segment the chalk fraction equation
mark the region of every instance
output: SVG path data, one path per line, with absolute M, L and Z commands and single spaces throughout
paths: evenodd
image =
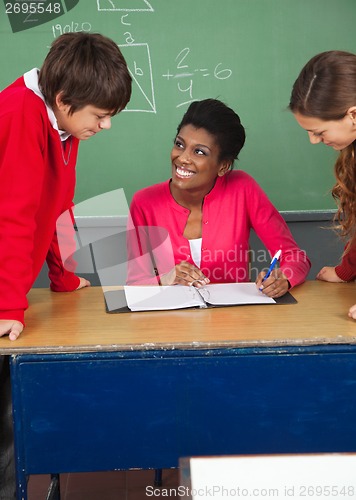
M 197 67 L 191 64 L 190 61 L 191 49 L 188 47 L 184 47 L 178 54 L 175 59 L 176 65 L 175 69 L 173 73 L 169 70 L 161 76 L 169 81 L 177 81 L 177 87 L 182 96 L 183 101 L 176 105 L 176 108 L 189 104 L 196 99 L 195 94 L 195 87 L 200 84 L 196 81 L 200 78 L 214 78 L 220 80 L 225 80 L 231 77 L 232 73 L 231 69 L 224 67 L 223 63 L 219 62 L 212 67 Z

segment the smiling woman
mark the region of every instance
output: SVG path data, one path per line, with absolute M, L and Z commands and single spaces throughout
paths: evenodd
M 341 151 L 349 146 L 356 138 L 356 106 L 348 108 L 348 111 L 342 119 L 338 120 L 331 120 L 325 121 L 315 117 L 307 116 L 297 112 L 294 113 L 295 118 L 299 125 L 307 131 L 309 136 L 310 142 L 313 144 L 323 143 L 327 146 L 329 146 L 338 151 Z
M 259 274 L 256 283 L 268 297 L 279 297 L 285 294 L 289 288 L 304 282 L 310 267 L 310 263 L 304 251 L 299 249 L 284 220 L 255 181 L 245 172 L 231 170 L 245 142 L 245 131 L 238 115 L 230 108 L 218 100 L 206 99 L 191 104 L 178 127 L 171 154 L 171 180 L 138 191 L 134 196 L 130 208 L 128 251 L 128 284 L 134 284 L 193 285 L 199 287 L 211 282 L 220 283 L 249 281 L 249 244 L 250 228 L 254 230 L 272 255 L 282 248 L 281 265 L 262 283 L 265 272 Z
M 356 55 L 351 53 L 339 51 L 328 51 L 314 56 L 303 68 L 293 86 L 289 107 L 301 127 L 307 130 L 311 143 L 315 144 L 322 142 L 340 152 L 335 167 L 336 183 L 332 191 L 334 197 L 338 205 L 336 220 L 342 236 L 348 239 L 341 264 L 334 267 L 328 266 L 321 269 L 316 278 L 321 280 L 333 282 L 342 281 L 352 281 L 356 279 L 356 164 L 355 156 L 356 142 Z M 349 310 L 349 315 L 356 320 L 356 305 Z
M 173 148 L 171 153 L 172 171 L 172 178 L 170 186 L 171 192 L 175 200 L 182 205 L 186 204 L 200 212 L 201 201 L 208 192 L 210 192 L 214 185 L 217 177 L 222 177 L 229 169 L 231 164 L 231 160 L 220 161 L 220 149 L 213 135 L 208 132 L 204 129 L 189 125 L 181 126 L 179 133 L 175 139 Z M 191 225 L 189 216 L 184 232 L 185 236 L 191 231 L 190 227 Z M 196 236 L 191 237 L 201 237 L 201 226 L 196 225 L 195 230 Z M 193 203 L 196 198 L 197 204 Z

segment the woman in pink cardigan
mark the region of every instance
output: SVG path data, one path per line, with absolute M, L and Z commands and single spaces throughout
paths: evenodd
M 268 296 L 276 298 L 285 294 L 288 289 L 305 281 L 311 264 L 304 251 L 298 248 L 284 220 L 252 177 L 240 170 L 232 171 L 234 161 L 245 143 L 245 132 L 238 115 L 223 103 L 212 98 L 191 104 L 178 127 L 171 154 L 171 180 L 139 190 L 133 197 L 130 209 L 131 219 L 129 223 L 128 253 L 129 257 L 127 284 L 156 284 L 169 285 L 178 284 L 200 286 L 210 283 L 249 282 L 249 265 L 250 259 L 249 238 L 252 227 L 268 250 L 265 260 L 267 268 L 271 257 L 281 248 L 280 266 L 262 283 L 265 272 L 258 274 L 256 284 Z

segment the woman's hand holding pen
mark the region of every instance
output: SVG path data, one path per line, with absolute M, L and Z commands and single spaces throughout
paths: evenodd
M 256 283 L 259 290 L 263 293 L 269 297 L 273 298 L 277 298 L 282 296 L 287 292 L 290 287 L 290 285 L 286 277 L 280 269 L 274 269 L 271 273 L 269 277 L 264 281 L 263 280 L 267 272 L 260 272 L 257 278 Z
M 204 276 L 201 270 L 196 267 L 187 261 L 183 261 L 178 264 L 168 273 L 160 276 L 161 285 L 173 285 L 177 284 L 181 285 L 201 287 L 204 286 L 210 282 L 210 280 Z

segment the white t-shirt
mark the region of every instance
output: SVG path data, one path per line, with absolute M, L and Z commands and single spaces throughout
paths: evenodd
M 190 249 L 193 262 L 194 262 L 199 269 L 201 263 L 201 259 L 202 238 L 198 238 L 196 239 L 192 239 L 188 240 L 190 245 Z

